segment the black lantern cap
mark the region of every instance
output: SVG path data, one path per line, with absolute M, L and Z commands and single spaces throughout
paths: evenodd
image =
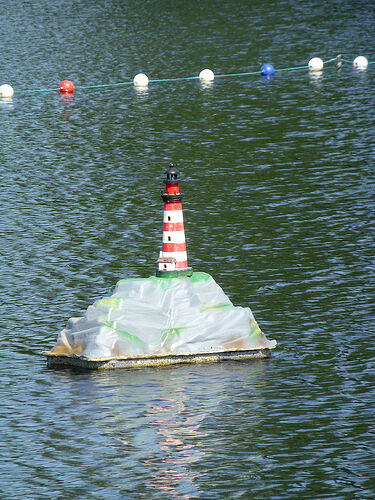
M 171 164 L 170 162 L 169 168 L 165 170 L 164 174 L 166 175 L 166 179 L 164 181 L 165 184 L 177 184 L 179 183 L 178 176 L 180 172 L 177 169 L 172 162 Z

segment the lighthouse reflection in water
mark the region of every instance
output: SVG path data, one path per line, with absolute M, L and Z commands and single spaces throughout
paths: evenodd
M 85 380 L 85 391 L 92 416 L 97 414 L 95 435 L 100 431 L 113 453 L 106 456 L 113 468 L 112 483 L 125 498 L 134 494 L 132 482 L 132 471 L 137 469 L 138 477 L 137 492 L 146 498 L 154 496 L 158 498 L 192 498 L 199 497 L 207 475 L 218 481 L 226 474 L 233 474 L 233 468 L 225 470 L 221 461 L 229 449 L 243 451 L 249 469 L 241 474 L 251 474 L 268 460 L 257 451 L 248 448 L 248 443 L 238 443 L 233 428 L 242 424 L 243 429 L 262 439 L 261 430 L 266 366 L 261 362 L 247 363 L 228 362 L 210 365 L 209 378 L 204 365 L 197 365 L 129 371 L 118 371 L 116 377 L 117 384 L 113 386 L 113 374 L 94 374 Z M 66 385 L 76 389 L 76 383 L 66 374 Z M 229 432 L 216 430 L 225 422 Z M 228 421 L 229 410 L 236 411 Z M 85 425 L 84 419 L 77 426 Z M 91 422 L 88 430 L 93 431 Z
M 142 461 L 148 467 L 153 479 L 147 487 L 151 490 L 155 489 L 162 493 L 176 497 L 180 494 L 184 495 L 184 490 L 190 494 L 198 494 L 199 489 L 195 482 L 200 474 L 190 468 L 194 463 L 201 462 L 204 458 L 204 452 L 200 451 L 201 439 L 207 435 L 199 429 L 205 414 L 192 416 L 187 414 L 184 418 L 184 414 L 187 410 L 187 404 L 188 397 L 181 386 L 175 388 L 161 404 L 153 404 L 143 416 L 156 431 L 157 435 L 153 435 L 156 452 Z

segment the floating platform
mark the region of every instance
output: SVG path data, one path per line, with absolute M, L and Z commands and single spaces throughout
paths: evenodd
M 158 367 L 179 364 L 188 364 L 214 362 L 218 362 L 230 360 L 238 361 L 254 359 L 262 359 L 271 357 L 271 348 L 226 351 L 207 353 L 185 354 L 156 355 L 152 356 L 115 357 L 104 359 L 91 359 L 84 356 L 79 356 L 74 354 L 66 355 L 57 354 L 51 351 L 47 351 L 43 353 L 47 358 L 47 366 L 51 368 L 74 368 L 94 370 L 98 370 L 124 368 Z
M 89 307 L 83 317 L 69 319 L 66 328 L 59 333 L 56 345 L 50 350 L 43 353 L 47 358 L 47 367 L 76 367 L 86 369 L 104 369 L 161 366 L 184 363 L 216 362 L 226 360 L 246 360 L 269 357 L 271 351 L 276 345 L 276 341 L 267 339 L 256 322 L 249 307 L 235 307 L 214 279 L 207 273 L 194 272 L 191 276 L 171 277 L 155 277 L 125 280 L 120 280 L 111 296 L 97 301 Z

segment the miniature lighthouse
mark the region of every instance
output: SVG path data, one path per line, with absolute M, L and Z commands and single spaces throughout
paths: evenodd
M 160 366 L 178 363 L 192 363 L 209 361 L 232 360 L 270 357 L 270 350 L 276 347 L 276 341 L 267 339 L 259 327 L 249 307 L 234 306 L 221 288 L 208 273 L 194 271 L 188 266 L 182 208 L 182 194 L 179 188 L 178 171 L 172 163 L 165 172 L 165 190 L 161 193 L 164 205 L 163 242 L 156 275 L 145 278 L 120 279 L 110 296 L 98 300 L 88 307 L 83 316 L 70 318 L 66 326 L 58 335 L 57 342 L 51 351 L 46 351 L 48 366 L 75 366 L 92 369 L 128 368 L 146 366 Z
M 180 192 L 178 175 L 180 175 L 176 167 L 171 163 L 168 169 L 164 172 L 166 177 L 164 180 L 165 188 L 161 195 L 164 204 L 163 231 L 162 249 L 158 261 L 158 268 L 156 272 L 156 276 L 161 277 L 188 276 L 192 276 L 192 269 L 188 266 L 183 216 L 182 205 L 183 193 Z

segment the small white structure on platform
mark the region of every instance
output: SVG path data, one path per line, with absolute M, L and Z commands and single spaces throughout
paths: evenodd
M 157 261 L 158 265 L 158 270 L 161 271 L 175 271 L 176 269 L 176 259 L 173 257 L 163 257 L 162 252 L 160 252 L 160 255 Z

